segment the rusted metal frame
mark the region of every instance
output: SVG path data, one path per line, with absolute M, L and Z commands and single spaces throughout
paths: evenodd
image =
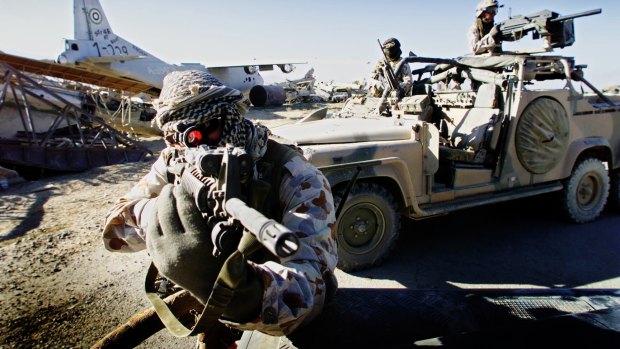
M 11 66 L 6 64 L 0 63 L 2 65 L 8 70 L 18 77 L 22 77 L 31 84 L 45 91 L 66 105 L 71 106 L 75 110 L 76 114 L 83 115 L 92 123 L 97 123 L 101 125 L 101 127 L 107 129 L 110 135 L 110 138 L 113 138 L 113 142 L 119 142 L 126 146 L 135 146 L 137 145 L 133 141 L 106 123 L 100 118 L 72 104 L 62 97 L 38 83 L 26 75 L 22 74 Z M 82 142 L 85 146 L 88 143 L 81 131 L 81 125 L 79 121 L 79 116 L 76 116 L 76 121 L 78 124 L 78 128 Z M 152 154 L 152 152 L 147 148 L 143 146 L 136 146 L 138 148 Z M 46 102 L 47 104 L 59 109 L 59 107 L 44 99 L 40 99 Z M 101 129 L 96 136 L 96 138 L 101 137 Z M 94 145 L 95 139 L 94 141 L 90 143 Z M 30 94 L 34 94 L 32 92 L 28 91 Z
M 62 108 L 49 101 L 45 99 L 40 97 L 31 91 L 26 88 L 22 91 L 38 99 L 49 106 L 54 109 L 58 112 L 62 112 L 66 114 L 70 109 L 72 109 L 77 112 L 82 110 L 68 102 L 63 101 L 63 103 L 66 103 L 64 108 Z M 79 118 L 75 118 L 77 126 L 81 144 L 85 145 L 86 143 L 84 135 L 81 129 L 81 123 L 79 122 Z M 45 87 L 41 86 L 40 89 L 48 93 L 51 93 Z M 69 119 L 68 117 L 63 118 L 66 120 L 68 126 L 70 126 Z M 48 130 L 48 134 L 51 131 L 51 126 Z M 55 126 L 58 127 L 58 125 Z
M 4 103 L 6 95 L 7 90 L 10 82 L 9 79 L 11 72 L 7 70 L 5 73 L 4 80 L 4 86 L 3 86 L 1 91 L 0 92 L 0 111 L 2 110 Z
M 37 140 L 37 135 L 32 116 L 32 112 L 23 86 L 23 83 L 20 76 L 22 74 L 15 74 L 16 84 L 21 92 L 22 100 L 23 100 L 24 108 L 27 118 L 32 134 L 32 140 L 35 144 Z M 17 98 L 15 95 L 15 97 L 17 103 Z M 13 89 L 13 93 L 15 93 L 14 91 Z
M 36 143 L 36 132 L 33 124 L 31 118 L 29 121 L 29 115 L 27 112 L 25 117 L 22 111 L 22 107 L 15 91 L 15 87 L 11 84 L 10 86 L 17 109 L 20 116 L 20 119 L 22 123 L 24 130 L 29 137 L 31 143 Z M 26 104 L 24 107 L 25 111 L 27 111 L 28 107 Z
M 98 138 L 102 136 L 102 130 L 103 128 L 107 129 L 110 135 L 110 138 L 121 137 L 122 136 L 99 118 L 74 105 L 73 104 L 54 92 L 39 84 L 35 81 L 27 76 L 23 75 L 24 79 L 29 82 L 34 86 L 46 92 L 63 103 L 67 106 L 73 109 L 78 115 L 78 113 L 87 117 L 91 123 L 94 121 L 104 126 L 97 134 L 91 143 L 94 145 Z M 76 116 L 76 121 L 78 125 L 78 130 L 80 134 L 80 139 L 83 145 L 89 144 L 81 130 L 81 124 L 79 121 L 79 117 Z M 49 105 L 56 109 L 60 109 L 59 107 L 52 103 L 44 99 L 41 99 Z M 130 146 L 132 142 L 128 142 Z M 115 143 L 116 146 L 119 143 Z M 127 145 L 126 143 L 123 144 Z
M 67 125 L 70 126 L 68 118 L 66 117 L 67 113 L 71 108 L 76 109 L 72 104 L 66 104 L 64 108 L 62 108 L 47 100 L 38 96 L 38 95 L 28 89 L 31 87 L 36 88 L 31 86 L 25 87 L 22 84 L 22 93 L 25 93 L 34 97 L 45 103 L 53 109 L 60 113 L 62 112 L 62 115 L 58 115 L 48 130 L 45 137 L 44 136 L 45 141 L 43 141 L 38 145 L 44 145 L 49 138 L 50 138 L 62 121 L 63 119 L 67 121 Z M 43 87 L 41 89 L 48 93 L 50 92 Z M 83 138 L 82 136 L 82 144 L 83 142 Z
M 135 143 L 130 139 L 106 123 L 100 118 L 93 115 L 90 121 L 94 121 L 100 124 L 101 129 L 96 136 L 92 143 L 94 143 L 104 130 L 107 130 L 110 135 L 110 139 L 113 143 L 114 146 L 118 146 L 119 143 L 128 146 L 135 146 Z M 152 154 L 151 151 L 144 147 L 140 146 L 140 148 Z M 90 117 L 90 114 L 84 114 Z
M 82 145 L 86 145 L 86 139 L 82 130 L 82 123 L 81 123 L 79 115 L 77 115 L 77 112 L 80 110 L 74 110 L 74 113 L 75 121 L 77 125 L 77 129 L 80 137 L 80 141 Z
M 10 80 L 11 71 L 7 70 L 4 77 L 4 85 L 2 89 L 2 91 L 0 91 L 0 111 L 1 111 L 6 99 L 7 91 L 10 84 L 11 78 Z M 20 119 L 22 123 L 24 130 L 27 130 L 27 127 L 23 119 L 20 114 Z M 15 100 L 15 94 L 13 88 L 12 90 Z
M 91 143 L 94 144 L 95 141 L 100 137 L 103 130 L 107 130 L 110 136 L 110 138 L 114 143 L 115 147 L 119 143 L 128 146 L 135 146 L 135 143 L 129 138 L 125 136 L 121 133 L 108 124 L 101 118 L 91 114 L 89 112 L 79 109 L 82 113 L 82 115 L 86 117 L 90 123 L 98 123 L 101 129 Z M 144 147 L 140 147 L 150 153 L 152 153 Z
M 62 97 L 55 92 L 47 88 L 33 79 L 26 75 L 21 73 L 13 68 L 9 66 L 7 68 L 13 70 L 15 74 L 20 80 L 23 79 L 28 82 L 32 86 L 45 91 L 66 105 L 73 105 L 73 104 Z M 75 108 L 80 109 L 79 107 L 75 106 L 74 106 Z M 46 100 L 47 102 L 52 103 L 50 102 Z M 41 99 L 44 100 L 46 99 Z
M 117 147 L 119 143 L 118 142 L 115 137 L 111 128 L 109 127 L 105 127 L 108 125 L 99 125 L 99 130 L 92 142 L 94 144 L 101 137 L 100 141 L 103 146 L 103 147 L 107 149 L 107 145 L 105 142 L 106 138 L 102 137 L 104 136 L 106 131 L 107 131 L 109 135 L 109 139 L 112 144 L 112 146 Z
M 63 120 L 67 120 L 67 124 L 68 123 L 67 116 L 68 109 L 66 105 L 65 107 L 61 109 L 62 113 L 62 114 L 59 113 L 48 130 L 48 131 L 39 144 L 39 146 L 44 146 L 48 141 L 54 133 L 60 124 Z
M 105 143 L 103 139 L 103 134 L 105 130 L 105 128 L 100 126 L 98 131 L 94 138 L 92 139 L 91 144 L 94 145 L 96 141 L 97 143 L 101 137 L 101 142 L 105 149 Z M 111 132 L 110 134 L 111 138 L 114 138 Z

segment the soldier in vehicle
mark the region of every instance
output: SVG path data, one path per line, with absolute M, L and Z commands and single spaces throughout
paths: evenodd
M 402 54 L 400 41 L 395 38 L 389 38 L 382 43 L 382 48 L 385 59 L 378 60 L 375 67 L 371 73 L 368 87 L 369 95 L 376 97 L 381 97 L 388 82 L 386 76 L 386 60 L 388 61 L 393 71 L 396 73 L 396 68 L 402 60 L 401 54 Z M 396 79 L 400 86 L 404 95 L 409 95 L 412 87 L 412 77 L 409 65 L 405 64 L 396 76 Z
M 499 6 L 497 0 L 481 0 L 478 4 L 476 10 L 476 19 L 468 33 L 468 40 L 471 51 L 474 55 L 488 54 L 490 55 L 502 52 L 501 41 L 499 26 L 495 24 L 494 19 L 497 13 Z
M 220 147 L 228 145 L 243 147 L 255 162 L 254 177 L 274 182 L 265 198 L 276 198 L 265 207 L 253 207 L 269 218 L 277 220 L 297 235 L 300 246 L 294 257 L 283 260 L 271 255 L 261 260 L 253 260 L 252 255 L 234 275 L 243 275 L 230 303 L 219 320 L 230 328 L 244 331 L 250 337 L 272 340 L 287 334 L 316 317 L 338 287 L 333 272 L 337 263 L 337 247 L 334 234 L 335 210 L 330 186 L 323 174 L 290 147 L 269 139 L 270 129 L 254 124 L 242 116 L 247 110 L 241 92 L 223 85 L 207 72 L 195 71 L 174 71 L 165 77 L 159 100 L 155 102 L 157 113 L 155 120 L 164 133 L 166 147 L 148 173 L 126 194 L 117 201 L 108 213 L 103 233 L 103 241 L 107 250 L 114 252 L 136 252 L 147 248 L 159 273 L 187 291 L 203 305 L 207 302 L 223 261 L 212 255 L 211 228 L 198 210 L 194 201 L 181 186 L 169 184 L 166 164 L 176 149 L 180 150 L 195 145 L 181 140 L 179 135 L 190 126 L 199 127 L 205 136 L 199 143 Z

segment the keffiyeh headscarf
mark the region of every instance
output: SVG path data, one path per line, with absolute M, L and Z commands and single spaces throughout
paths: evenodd
M 155 121 L 160 129 L 165 132 L 181 132 L 189 126 L 196 126 L 221 117 L 224 124 L 221 140 L 217 146 L 223 146 L 231 144 L 237 147 L 244 147 L 256 161 L 264 155 L 270 131 L 264 126 L 254 124 L 242 116 L 249 110 L 240 91 L 223 85 L 220 81 L 207 72 L 195 70 L 170 72 L 164 79 L 159 99 L 154 101 L 154 106 L 157 111 Z

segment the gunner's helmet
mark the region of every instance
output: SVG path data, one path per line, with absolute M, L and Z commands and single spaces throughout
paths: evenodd
M 493 14 L 497 14 L 498 9 L 499 5 L 497 0 L 481 0 L 478 4 L 476 8 L 476 18 L 480 17 L 483 12 L 488 12 Z

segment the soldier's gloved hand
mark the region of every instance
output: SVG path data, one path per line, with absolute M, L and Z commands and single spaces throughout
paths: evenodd
M 181 186 L 175 186 L 168 184 L 162 190 L 158 198 L 155 209 L 150 210 L 148 225 L 146 231 L 146 241 L 148 250 L 158 271 L 164 276 L 189 292 L 203 304 L 207 301 L 212 289 L 213 284 L 219 272 L 223 262 L 212 255 L 213 247 L 210 230 L 191 197 Z
M 240 254 L 233 254 L 226 262 L 222 268 L 222 272 L 218 281 L 235 290 L 233 297 L 224 313 L 224 318 L 235 322 L 242 323 L 249 322 L 257 318 L 262 309 L 262 303 L 264 291 L 262 282 L 259 275 L 254 268 L 243 259 Z
M 499 24 L 492 27 L 488 34 L 489 36 L 493 37 L 496 42 L 500 40 L 501 39 L 501 35 L 500 26 Z

